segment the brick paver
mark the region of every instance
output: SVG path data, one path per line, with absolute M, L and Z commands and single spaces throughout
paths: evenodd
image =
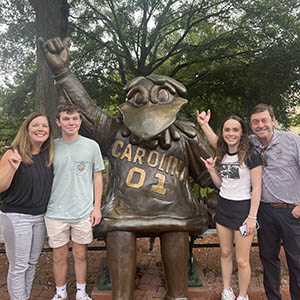
M 164 284 L 164 278 L 160 256 L 159 239 L 156 239 L 153 250 L 149 252 L 149 240 L 141 237 L 138 241 L 137 254 L 138 252 L 136 282 L 137 288 L 135 292 L 135 300 L 160 299 L 164 298 L 166 291 Z M 195 258 L 195 268 L 198 273 L 204 286 L 200 288 L 190 288 L 189 291 L 191 299 L 203 300 L 204 299 L 220 299 L 220 293 L 222 289 L 222 281 L 219 254 L 220 256 L 220 248 L 198 248 L 193 250 Z M 31 300 L 47 300 L 51 299 L 55 291 L 55 287 L 52 270 L 52 253 L 42 253 L 38 264 L 32 292 Z M 87 289 L 90 294 L 92 293 L 94 300 L 107 300 L 111 299 L 111 291 L 98 291 L 94 285 L 102 271 L 102 267 L 106 256 L 106 251 L 88 251 L 88 268 Z M 262 268 L 259 260 L 257 247 L 252 247 L 251 252 L 251 266 L 252 268 L 251 281 L 249 289 L 249 300 L 265 300 L 262 279 Z M 6 277 L 8 265 L 7 260 L 4 254 L 0 254 L 0 300 L 9 300 L 6 283 Z M 282 300 L 290 300 L 288 293 L 288 282 L 287 269 L 283 253 L 281 253 L 282 261 Z M 73 269 L 73 261 L 70 254 L 69 264 L 68 283 L 68 294 L 70 300 L 75 299 L 75 279 Z M 232 280 L 232 286 L 237 293 L 238 290 L 238 282 L 237 278 L 236 265 L 234 265 L 234 274 Z M 201 244 L 206 243 L 216 243 L 216 237 L 207 237 L 197 243 Z M 91 246 L 101 246 L 105 244 L 101 241 L 94 241 Z M 44 247 L 49 247 L 46 243 Z

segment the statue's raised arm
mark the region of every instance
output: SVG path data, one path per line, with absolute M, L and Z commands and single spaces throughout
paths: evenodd
M 75 75 L 70 71 L 69 64 L 69 56 L 68 45 L 71 38 L 65 38 L 63 41 L 59 38 L 55 38 L 45 41 L 41 38 L 39 38 L 39 46 L 50 69 L 54 77 L 60 96 L 60 102 L 64 102 L 76 105 L 81 109 L 83 116 L 83 127 L 88 136 L 98 141 L 101 145 L 101 149 L 105 150 L 106 138 L 109 138 L 116 129 L 117 125 L 116 119 L 112 118 L 107 115 L 98 107 L 94 104 L 87 92 Z

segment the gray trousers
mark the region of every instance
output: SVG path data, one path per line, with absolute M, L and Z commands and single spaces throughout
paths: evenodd
M 9 294 L 11 300 L 26 300 L 30 298 L 30 294 L 35 273 L 35 267 L 38 261 L 45 238 L 46 231 L 44 221 L 44 215 L 37 215 L 37 216 L 15 213 L 4 213 L 0 211 L 0 223 L 6 250 L 9 266 L 7 278 L 7 285 Z

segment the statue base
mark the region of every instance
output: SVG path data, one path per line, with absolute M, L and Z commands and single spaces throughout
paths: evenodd
M 137 261 L 136 288 L 134 295 L 134 299 L 164 299 L 166 292 L 163 268 L 159 257 L 156 257 L 151 255 L 139 256 Z M 221 292 L 221 285 L 219 289 L 215 289 L 210 286 L 205 286 L 200 287 L 189 287 L 188 292 L 191 299 L 199 300 L 210 299 L 215 299 Z M 112 300 L 112 292 L 109 290 L 99 290 L 99 280 L 103 277 L 104 273 L 104 267 L 106 258 L 102 258 L 100 262 L 99 271 L 97 278 L 92 291 L 91 296 L 93 300 Z

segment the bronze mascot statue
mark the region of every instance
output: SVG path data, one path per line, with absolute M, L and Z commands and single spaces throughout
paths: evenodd
M 189 233 L 202 234 L 208 227 L 208 214 L 202 205 L 193 198 L 189 182 L 189 175 L 202 186 L 209 186 L 210 178 L 200 158 L 211 157 L 210 151 L 195 128 L 193 123 L 175 120 L 178 112 L 186 102 L 186 88 L 179 82 L 166 76 L 152 75 L 135 78 L 125 86 L 126 101 L 118 107 L 122 115 L 122 119 L 109 116 L 93 103 L 83 86 L 69 69 L 68 43 L 56 38 L 47 41 L 39 40 L 40 47 L 52 72 L 61 96 L 61 101 L 79 106 L 83 114 L 83 126 L 88 135 L 100 144 L 102 153 L 110 160 L 110 171 L 108 191 L 102 205 L 102 220 L 95 230 L 95 237 L 105 236 L 107 248 L 107 259 L 112 285 L 112 296 L 114 300 L 133 299 L 135 284 L 136 258 L 136 234 L 159 235 L 161 243 L 161 252 L 167 286 L 166 299 L 188 299 L 187 286 L 188 259 L 189 251 L 188 247 Z

